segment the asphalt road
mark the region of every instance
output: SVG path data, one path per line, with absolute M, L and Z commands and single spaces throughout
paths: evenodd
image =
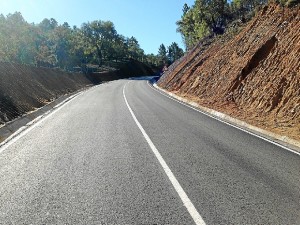
M 8 145 L 0 148 L 0 224 L 152 224 L 196 224 L 189 209 L 192 205 L 202 219 L 198 224 L 300 224 L 300 156 L 213 119 L 168 98 L 151 88 L 145 80 L 120 80 L 97 86 L 78 96 L 36 124 Z M 168 174 L 168 168 L 172 173 L 188 198 L 183 198 Z M 164 169 L 153 149 L 157 150 L 168 167 Z

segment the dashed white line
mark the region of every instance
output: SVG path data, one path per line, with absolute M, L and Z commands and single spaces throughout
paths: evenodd
M 196 225 L 205 225 L 205 223 L 201 216 L 183 189 L 174 175 L 161 155 L 140 123 L 137 119 L 127 100 L 125 93 L 125 88 L 126 86 L 129 82 L 124 85 L 123 90 L 123 96 L 126 104 L 135 122 L 146 140 L 152 151 L 158 160 L 172 184 L 178 194 L 184 205 L 193 219 Z

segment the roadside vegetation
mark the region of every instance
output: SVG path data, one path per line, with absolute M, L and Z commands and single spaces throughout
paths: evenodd
M 253 17 L 258 10 L 269 1 L 265 0 L 235 0 L 231 1 L 221 0 L 195 0 L 195 4 L 190 7 L 186 4 L 184 4 L 182 17 L 177 23 L 178 28 L 177 30 L 182 36 L 187 50 L 191 49 L 203 39 L 212 39 L 216 36 L 226 33 L 236 34 L 240 30 L 239 28 Z M 300 0 L 273 0 L 272 3 L 276 2 L 280 4 L 284 7 L 292 7 L 299 4 Z
M 118 68 L 129 60 L 137 60 L 155 67 L 171 63 L 183 55 L 183 51 L 175 42 L 166 48 L 163 43 L 159 49 L 163 46 L 165 51 L 159 50 L 159 54 L 146 54 L 135 37 L 126 37 L 118 33 L 112 21 L 108 21 L 96 20 L 91 22 L 83 23 L 80 28 L 75 26 L 71 27 L 67 22 L 60 24 L 53 18 L 49 19 L 45 18 L 40 24 L 27 23 L 19 11 L 5 16 L 0 14 L 0 61 L 30 65 L 39 67 L 60 68 L 69 71 L 82 70 L 88 65 L 95 65 L 106 69 L 113 68 Z

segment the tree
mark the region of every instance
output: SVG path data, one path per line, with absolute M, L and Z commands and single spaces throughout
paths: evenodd
M 139 58 L 138 57 L 140 46 L 136 38 L 132 36 L 131 38 L 127 39 L 127 43 L 128 49 L 129 58 L 135 59 Z
M 183 16 L 185 16 L 190 9 L 190 7 L 185 3 L 182 10 L 183 12 Z
M 58 26 L 58 22 L 53 18 L 50 19 L 50 20 L 46 18 L 38 25 L 40 27 L 43 32 L 49 32 L 49 31 L 54 29 Z
M 119 60 L 121 61 L 127 58 L 129 50 L 128 45 L 127 39 L 122 35 L 118 35 L 114 42 L 113 41 L 112 52 L 112 58 L 110 59 L 113 59 L 117 61 Z
M 180 20 L 176 22 L 177 26 L 177 31 L 181 34 L 186 47 L 186 49 L 190 49 L 200 40 L 206 37 L 216 35 L 222 35 L 225 31 L 226 27 L 232 22 L 237 19 L 242 19 L 243 22 L 246 19 L 250 19 L 254 14 L 255 9 L 259 6 L 263 5 L 268 1 L 264 0 L 234 0 L 230 1 L 224 0 L 195 0 L 195 4 L 191 7 L 184 3 L 183 10 L 183 14 Z M 287 1 L 285 0 L 277 0 L 280 1 Z
M 203 0 L 197 0 L 195 1 L 194 12 L 196 23 L 197 24 L 204 24 L 208 27 L 207 28 L 210 33 L 218 34 L 222 34 L 225 26 L 226 24 L 226 16 L 225 12 L 226 4 L 227 4 L 226 0 L 209 0 L 211 1 Z
M 144 57 L 146 58 L 145 62 L 152 66 L 158 66 L 159 63 L 158 56 L 153 54 L 148 54 Z
M 37 50 L 35 43 L 35 37 L 36 29 L 26 22 L 19 11 L 12 14 L 8 14 L 6 18 L 2 15 L 0 17 L 0 57 L 2 61 L 6 61 L 20 63 L 33 64 L 33 60 Z
M 186 47 L 186 49 L 190 49 L 199 39 L 196 34 L 199 29 L 199 24 L 201 28 L 202 26 L 202 32 L 201 30 L 202 35 L 206 35 L 207 31 L 206 25 L 202 22 L 197 21 L 197 17 L 195 15 L 195 8 L 193 7 L 188 10 L 184 9 L 183 8 L 184 13 L 181 18 L 182 19 L 176 22 L 176 23 L 178 27 L 177 32 L 181 33 L 184 42 Z
M 107 57 L 110 53 L 113 41 L 116 39 L 117 35 L 114 25 L 111 21 L 104 21 L 98 20 L 90 23 L 84 23 L 81 28 L 82 33 L 83 37 L 87 43 L 88 44 L 88 48 L 86 50 L 86 54 L 93 54 L 97 55 L 98 59 L 98 63 L 100 67 L 101 66 L 105 57 Z
M 65 69 L 67 68 L 71 68 L 72 64 L 71 57 L 70 58 L 71 48 L 71 43 L 70 41 L 72 33 L 71 29 L 65 24 L 64 25 L 58 26 L 52 32 L 50 37 L 53 44 L 53 48 L 57 61 L 57 66 L 58 66 Z
M 183 51 L 178 45 L 176 42 L 173 42 L 168 48 L 168 58 L 170 63 L 173 63 L 174 62 L 183 56 L 184 52 Z
M 160 62 L 160 64 L 166 64 L 168 61 L 167 55 L 167 51 L 165 45 L 163 44 L 162 43 L 159 47 L 158 53 L 158 57 Z
M 69 24 L 66 22 L 64 22 L 62 26 L 62 27 L 66 28 L 70 28 Z
M 76 66 L 83 66 L 86 64 L 94 64 L 98 63 L 100 66 L 104 64 L 110 65 L 112 61 L 121 61 L 130 58 L 138 60 L 147 61 L 144 51 L 140 46 L 137 39 L 133 37 L 128 38 L 118 34 L 112 22 L 97 20 L 90 23 L 85 23 L 79 28 L 73 25 L 72 29 L 66 21 L 61 25 L 53 18 L 50 19 L 44 18 L 40 24 L 31 24 L 27 23 L 19 12 L 7 15 L 6 17 L 0 14 L 0 60 L 5 61 L 47 67 L 59 67 L 66 70 L 70 70 Z
M 75 26 L 74 25 L 72 31 L 71 29 L 70 41 L 69 39 L 70 47 L 69 51 L 70 57 L 69 55 L 70 61 L 71 61 L 73 66 L 82 66 L 82 65 L 87 63 L 88 62 L 88 58 L 86 54 L 86 47 L 87 45 L 84 37 L 83 37 L 81 29 L 80 29 Z
M 190 9 L 185 5 L 183 9 L 183 14 L 181 18 L 177 23 L 178 28 L 177 31 L 181 33 L 185 44 L 187 49 L 189 49 L 197 43 L 201 39 L 211 34 L 218 35 L 223 33 L 229 17 L 228 14 L 229 10 L 229 6 L 226 0 L 196 0 L 194 5 Z

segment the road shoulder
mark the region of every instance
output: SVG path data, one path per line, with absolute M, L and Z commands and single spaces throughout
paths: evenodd
M 154 82 L 152 86 L 149 82 L 150 87 L 155 87 L 152 89 L 171 99 L 177 102 L 195 110 L 219 121 L 227 124 L 238 129 L 255 136 L 274 144 L 294 153 L 300 156 L 300 142 L 296 140 L 290 138 L 286 136 L 282 136 L 266 130 L 257 127 L 249 124 L 241 120 L 239 120 L 228 115 L 202 106 L 195 102 L 189 100 L 167 91 L 161 88 Z

